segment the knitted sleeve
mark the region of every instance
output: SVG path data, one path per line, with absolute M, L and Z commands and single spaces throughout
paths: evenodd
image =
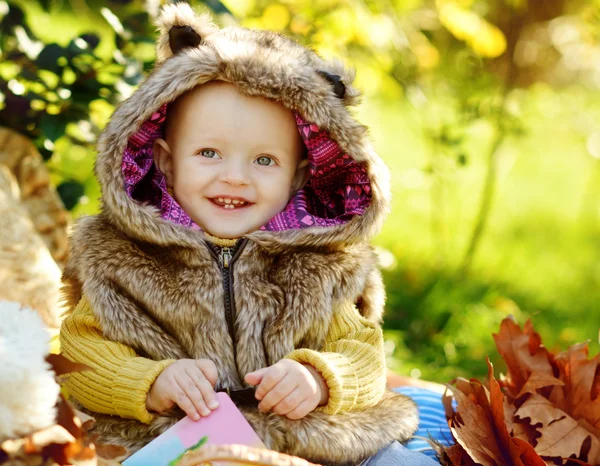
M 352 303 L 347 303 L 334 314 L 322 352 L 308 349 L 296 349 L 285 357 L 302 363 L 311 365 L 317 369 L 323 377 L 329 388 L 329 399 L 327 404 L 316 409 L 329 414 L 333 414 L 373 406 L 380 400 L 385 390 L 386 378 L 386 369 L 382 330 L 379 326 L 363 318 Z
M 156 361 L 137 356 L 133 349 L 123 344 L 106 340 L 85 296 L 73 312 L 63 321 L 60 332 L 60 341 L 61 353 L 69 359 L 89 366 L 94 370 L 72 373 L 64 383 L 69 393 L 85 407 L 95 412 L 136 419 L 144 423 L 150 423 L 154 416 L 145 408 L 146 396 L 151 386 L 162 370 L 175 360 Z

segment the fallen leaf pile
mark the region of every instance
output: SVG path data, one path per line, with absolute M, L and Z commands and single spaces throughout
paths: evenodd
M 494 335 L 496 345 L 507 366 L 508 374 L 499 380 L 495 379 L 492 364 L 488 361 L 488 382 L 484 384 L 477 380 L 456 379 L 449 387 L 451 394 L 443 397 L 448 422 L 456 444 L 442 451 L 442 462 L 447 465 L 468 466 L 479 464 L 489 466 L 600 465 L 600 354 L 589 360 L 587 344 L 577 344 L 558 354 L 553 354 L 543 346 L 539 335 L 528 320 L 523 330 L 511 318 L 503 319 L 499 333 Z M 458 406 L 453 408 L 452 397 Z
M 93 418 L 73 409 L 61 393 L 57 402 L 56 424 L 21 438 L 4 440 L 0 445 L 0 465 L 7 466 L 50 466 L 70 464 L 84 466 L 116 466 L 120 464 L 116 461 L 125 457 L 127 453 L 125 448 L 113 445 L 102 445 L 94 443 L 95 437 L 88 435 L 88 431 L 94 424 Z M 69 373 L 89 369 L 85 365 L 72 362 L 60 355 L 50 354 L 46 358 L 56 375 L 57 383 L 62 376 Z

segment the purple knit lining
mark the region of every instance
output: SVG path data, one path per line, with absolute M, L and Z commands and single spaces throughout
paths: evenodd
M 354 216 L 363 214 L 371 202 L 371 190 L 369 178 L 364 168 L 341 150 L 337 143 L 331 140 L 325 131 L 321 131 L 316 125 L 305 122 L 298 113 L 294 112 L 299 131 L 307 148 L 309 163 L 310 177 L 308 183 L 292 197 L 285 209 L 270 220 L 261 230 L 280 231 L 317 226 L 332 226 L 344 224 Z M 167 105 L 165 104 L 147 120 L 137 132 L 131 136 L 123 155 L 122 166 L 126 192 L 133 199 L 144 204 L 150 204 L 160 208 L 161 217 L 180 225 L 200 229 L 177 202 L 168 192 L 165 177 L 155 166 L 152 155 L 153 141 L 157 138 L 162 137 Z

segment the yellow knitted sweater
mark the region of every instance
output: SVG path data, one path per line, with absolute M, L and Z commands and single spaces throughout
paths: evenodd
M 63 321 L 60 333 L 61 352 L 69 359 L 86 364 L 95 370 L 71 374 L 65 383 L 67 390 L 85 407 L 95 412 L 136 419 L 148 424 L 154 415 L 146 409 L 146 396 L 151 386 L 162 370 L 175 360 L 156 361 L 138 356 L 133 349 L 123 344 L 105 339 L 98 321 L 95 317 L 85 296 L 72 313 Z M 379 401 L 385 389 L 386 375 L 382 332 L 380 327 L 364 319 L 353 304 L 349 303 L 334 314 L 322 352 L 305 349 L 294 350 L 285 357 L 315 367 L 323 377 L 329 389 L 329 398 L 327 404 L 316 409 L 331 414 L 373 406 Z

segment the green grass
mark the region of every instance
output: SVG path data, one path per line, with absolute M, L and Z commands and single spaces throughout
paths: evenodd
M 395 342 L 395 351 L 389 365 L 400 372 L 421 374 L 424 378 L 445 382 L 458 375 L 483 377 L 486 371 L 485 356 L 489 354 L 498 361 L 491 335 L 506 315 L 513 314 L 522 324 L 529 316 L 548 347 L 564 349 L 577 341 L 591 340 L 591 351 L 597 353 L 600 318 L 600 250 L 598 218 L 600 193 L 592 183 L 600 168 L 600 163 L 586 152 L 586 129 L 579 126 L 583 118 L 598 122 L 600 105 L 579 88 L 557 94 L 541 88 L 530 91 L 522 110 L 528 132 L 525 137 L 505 141 L 499 161 L 499 180 L 489 222 L 471 272 L 466 278 L 460 278 L 456 271 L 468 243 L 479 203 L 491 128 L 481 124 L 470 129 L 467 147 L 470 163 L 445 181 L 444 211 L 434 213 L 444 227 L 433 233 L 432 224 L 430 177 L 421 173 L 429 155 L 412 108 L 402 104 L 390 105 L 373 101 L 364 108 L 360 118 L 369 125 L 376 146 L 390 167 L 392 175 L 393 211 L 376 243 L 394 254 L 394 263 L 385 273 L 388 296 L 386 315 L 387 338 Z

